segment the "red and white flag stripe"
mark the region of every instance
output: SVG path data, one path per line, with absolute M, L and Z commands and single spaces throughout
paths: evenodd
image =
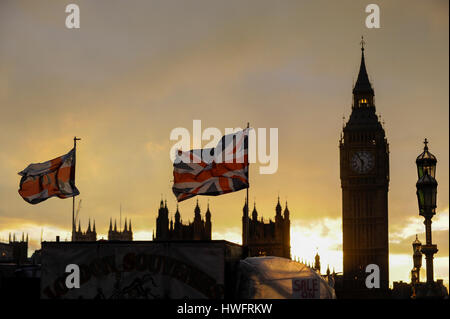
M 22 176 L 20 183 L 19 193 L 25 201 L 32 204 L 36 204 L 54 196 L 61 198 L 67 198 L 79 195 L 79 192 L 75 185 L 75 149 L 72 149 L 69 153 L 48 161 L 41 163 L 30 164 L 22 171 L 17 174 Z

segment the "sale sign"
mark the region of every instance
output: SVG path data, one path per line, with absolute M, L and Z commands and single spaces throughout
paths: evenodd
M 305 277 L 301 278 L 292 278 L 292 297 L 296 299 L 320 299 L 319 280 L 317 277 Z

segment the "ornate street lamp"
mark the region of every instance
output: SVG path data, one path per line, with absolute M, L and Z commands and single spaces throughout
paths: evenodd
M 416 159 L 417 170 L 419 179 L 416 184 L 419 209 L 419 214 L 425 218 L 424 222 L 426 229 L 426 245 L 421 245 L 421 251 L 426 257 L 427 284 L 434 284 L 433 273 L 433 255 L 438 252 L 437 245 L 432 245 L 431 220 L 436 212 L 437 187 L 438 183 L 435 179 L 436 165 L 437 161 L 435 156 L 428 151 L 428 142 L 426 138 L 424 142 L 425 145 L 424 150 Z
M 413 247 L 413 259 L 414 267 L 420 269 L 422 265 L 422 257 L 421 248 L 422 244 L 421 243 L 418 239 L 418 237 L 416 234 L 416 238 L 412 245 Z
M 425 137 L 424 144 L 425 144 L 424 151 L 417 157 L 416 162 L 419 180 L 424 174 L 424 171 L 427 170 L 429 174 L 430 175 L 434 178 L 435 178 L 436 166 L 437 161 L 435 156 L 429 152 L 427 144 L 429 143 Z
M 418 238 L 416 234 L 416 238 L 415 240 L 412 244 L 413 248 L 413 270 L 411 271 L 412 277 L 412 283 L 417 285 L 420 281 L 420 271 L 422 264 L 422 254 L 421 249 L 422 245 Z

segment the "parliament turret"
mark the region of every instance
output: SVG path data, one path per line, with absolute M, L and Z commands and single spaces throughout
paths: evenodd
M 211 212 L 208 202 L 207 210 L 205 214 L 205 219 L 202 218 L 201 213 L 201 209 L 198 200 L 196 201 L 196 205 L 194 209 L 194 217 L 193 222 L 189 222 L 185 225 L 183 225 L 178 205 L 177 204 L 175 215 L 175 221 L 169 221 L 169 211 L 167 205 L 167 201 L 163 206 L 163 202 L 161 199 L 160 207 L 158 211 L 158 215 L 156 221 L 156 235 L 153 235 L 153 240 L 158 241 L 187 240 L 211 240 L 212 227 L 211 218 Z
M 92 229 L 91 230 L 91 226 L 90 217 L 88 220 L 88 226 L 86 230 L 86 232 L 83 232 L 81 228 L 81 221 L 79 220 L 78 226 L 78 230 L 75 231 L 72 236 L 72 241 L 96 241 L 97 239 L 97 234 L 95 226 L 95 220 L 93 221 L 94 225 Z
M 290 213 L 286 203 L 283 215 L 282 212 L 282 208 L 279 197 L 275 209 L 275 221 L 270 220 L 266 224 L 262 217 L 258 221 L 258 213 L 256 209 L 256 203 L 254 203 L 254 207 L 252 213 L 252 219 L 246 218 L 247 210 L 246 201 L 243 208 L 243 235 L 243 245 L 248 247 L 248 256 L 276 256 L 288 258 L 291 258 L 290 251 Z M 246 230 L 248 228 L 248 235 L 247 237 Z

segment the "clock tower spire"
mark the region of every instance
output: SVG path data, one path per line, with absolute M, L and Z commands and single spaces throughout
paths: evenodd
M 361 39 L 361 60 L 359 72 L 357 80 L 353 89 L 353 107 L 361 107 L 374 106 L 374 91 L 368 77 L 367 71 L 365 63 L 364 48 L 365 42 L 362 36 Z
M 361 45 L 361 62 L 358 77 L 353 89 L 353 103 L 350 117 L 344 127 L 340 143 L 340 174 L 342 193 L 343 241 L 343 255 L 344 295 L 351 298 L 366 297 L 383 297 L 387 293 L 389 284 L 388 244 L 388 197 L 389 175 L 389 148 L 383 127 L 379 121 L 375 108 L 374 91 L 368 77 L 364 55 L 365 43 L 362 38 Z M 368 289 L 365 284 L 365 279 L 369 274 L 364 271 L 369 264 L 374 264 L 378 266 L 380 271 L 380 288 Z

